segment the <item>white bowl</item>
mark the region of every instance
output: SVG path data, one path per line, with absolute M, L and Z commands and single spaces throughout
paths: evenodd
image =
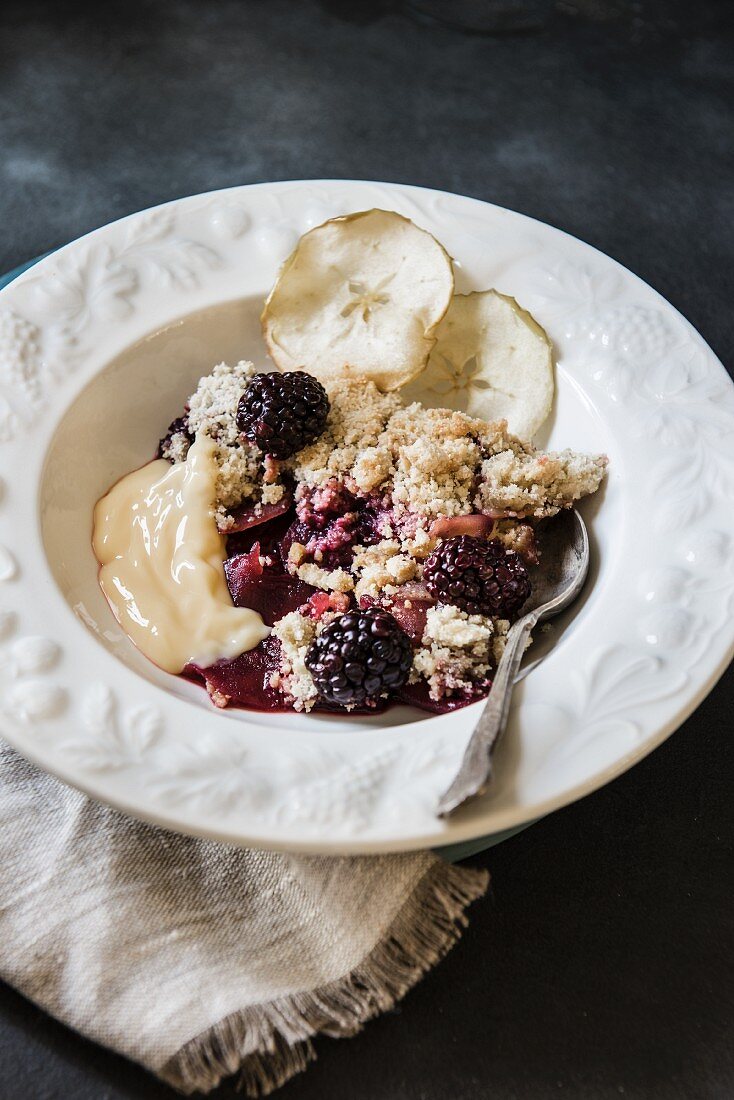
M 518 214 L 460 196 L 394 185 L 340 180 L 250 186 L 183 199 L 106 226 L 50 256 L 0 292 L 0 450 L 4 491 L 0 501 L 0 732 L 28 758 L 99 799 L 173 829 L 241 844 L 318 852 L 374 852 L 451 844 L 518 826 L 592 791 L 650 752 L 692 711 L 730 660 L 734 636 L 732 536 L 734 389 L 713 353 L 677 312 L 639 279 L 588 246 Z M 606 488 L 584 507 L 594 547 L 592 581 L 582 602 L 533 652 L 530 673 L 516 691 L 510 728 L 497 753 L 497 777 L 490 793 L 445 824 L 434 817 L 436 799 L 458 765 L 481 704 L 435 718 L 402 706 L 370 719 L 214 710 L 202 689 L 157 670 L 122 636 L 98 588 L 90 541 L 92 505 L 113 480 L 151 457 L 156 441 L 202 375 L 221 359 L 265 361 L 258 320 L 261 303 L 280 263 L 303 231 L 333 215 L 376 206 L 398 210 L 437 235 L 456 259 L 458 290 L 494 286 L 517 297 L 550 332 L 558 353 L 558 401 L 542 444 L 608 452 L 611 464 Z

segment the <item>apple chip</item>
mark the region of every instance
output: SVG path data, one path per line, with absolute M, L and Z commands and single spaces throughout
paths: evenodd
M 396 213 L 376 209 L 332 219 L 305 234 L 290 257 L 285 262 L 264 307 L 262 317 L 263 331 L 270 355 L 280 370 L 305 369 L 323 382 L 346 378 L 372 380 L 382 391 L 395 390 L 422 372 L 435 341 L 435 330 L 451 302 L 454 286 L 452 261 L 441 245 L 428 233 Z
M 524 439 L 530 439 L 549 414 L 555 392 L 551 341 L 529 312 L 521 308 L 515 299 L 493 290 L 453 296 L 451 304 L 437 331 L 437 341 L 424 371 L 412 381 L 402 396 L 407 400 L 419 400 L 425 405 L 450 407 L 485 420 L 506 419 L 510 432 Z

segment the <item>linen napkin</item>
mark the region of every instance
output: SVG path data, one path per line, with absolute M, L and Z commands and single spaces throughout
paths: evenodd
M 391 1007 L 454 943 L 465 920 L 465 906 L 485 892 L 488 880 L 485 872 L 450 866 L 431 853 L 349 858 L 299 856 L 240 849 L 181 836 L 134 821 L 45 775 L 0 741 L 0 975 L 24 995 L 79 1033 L 135 1060 L 183 1093 L 212 1090 L 224 1077 L 237 1073 L 248 1096 L 266 1095 L 309 1064 L 315 1035 L 352 1036 L 371 1017 Z

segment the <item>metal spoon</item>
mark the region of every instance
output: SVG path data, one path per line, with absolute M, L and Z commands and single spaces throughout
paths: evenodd
M 489 696 L 467 747 L 458 774 L 440 799 L 437 811 L 440 816 L 448 816 L 468 800 L 484 792 L 492 777 L 492 752 L 507 724 L 511 695 L 529 634 L 539 622 L 549 619 L 570 605 L 580 593 L 585 583 L 589 565 L 589 543 L 587 529 L 579 513 L 571 509 L 544 523 L 538 530 L 540 564 L 532 577 L 532 592 L 525 606 L 523 615 L 511 627 Z

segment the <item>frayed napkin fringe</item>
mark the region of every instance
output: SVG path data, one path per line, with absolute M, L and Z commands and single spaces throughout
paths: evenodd
M 183 1094 L 212 1091 L 223 1078 L 239 1073 L 239 1085 L 248 1097 L 266 1096 L 305 1068 L 316 1056 L 311 1038 L 319 1034 L 335 1037 L 355 1035 L 369 1019 L 393 1007 L 456 942 L 467 922 L 464 909 L 487 891 L 488 873 L 437 862 L 432 865 L 395 918 L 386 935 L 359 966 L 344 977 L 315 990 L 294 994 L 233 1013 L 189 1042 L 158 1073 L 166 1081 Z

